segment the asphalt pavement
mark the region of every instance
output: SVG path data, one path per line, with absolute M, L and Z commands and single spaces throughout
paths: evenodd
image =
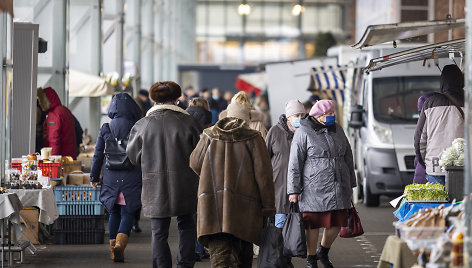
M 131 238 L 125 253 L 125 263 L 115 263 L 108 259 L 108 244 L 94 245 L 39 245 L 37 255 L 27 254 L 25 263 L 20 266 L 25 268 L 46 267 L 54 268 L 58 267 L 79 268 L 98 267 L 102 268 L 115 267 L 123 268 L 134 267 L 151 267 L 151 240 L 150 221 L 142 217 L 141 224 L 144 232 L 137 234 L 133 234 Z M 385 241 L 388 235 L 395 233 L 392 223 L 394 221 L 393 208 L 388 204 L 389 198 L 383 198 L 379 208 L 367 208 L 362 205 L 356 205 L 364 228 L 365 234 L 359 237 L 350 239 L 338 238 L 335 242 L 330 252 L 330 257 L 336 268 L 376 267 Z M 169 242 L 174 260 L 178 246 L 177 228 L 176 221 L 172 221 Z M 298 268 L 306 267 L 306 259 L 293 259 L 294 266 Z M 209 259 L 195 264 L 196 268 L 210 267 Z M 254 259 L 253 267 L 257 267 L 257 259 Z

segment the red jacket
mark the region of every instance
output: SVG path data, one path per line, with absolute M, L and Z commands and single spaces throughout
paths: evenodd
M 45 147 L 52 147 L 52 155 L 72 156 L 75 160 L 77 156 L 77 152 L 75 132 L 75 125 L 73 116 L 69 109 L 62 105 L 60 100 L 57 94 L 51 87 L 44 89 L 44 91 L 50 103 L 50 107 L 47 113 L 47 117 L 44 123 L 43 139 Z

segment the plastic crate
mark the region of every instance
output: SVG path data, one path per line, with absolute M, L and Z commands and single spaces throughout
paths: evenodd
M 59 186 L 54 188 L 54 193 L 56 202 L 73 201 L 99 201 L 100 191 L 100 185 L 96 190 L 89 186 Z
M 38 168 L 42 171 L 42 175 L 46 177 L 53 178 L 59 178 L 61 177 L 60 173 L 61 169 L 61 163 L 45 163 L 41 162 L 38 164 Z
M 55 244 L 104 244 L 105 229 L 99 230 L 77 231 L 57 230 L 53 232 Z
M 58 215 L 104 215 L 104 208 L 100 201 L 66 201 L 64 202 L 56 201 L 58 211 Z
M 104 229 L 105 219 L 104 215 L 93 216 L 89 215 L 62 215 L 55 221 L 53 227 L 52 231 L 87 231 L 100 230 Z

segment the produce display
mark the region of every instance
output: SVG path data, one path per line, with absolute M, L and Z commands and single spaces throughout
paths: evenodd
M 443 168 L 451 166 L 464 166 L 465 153 L 465 140 L 462 138 L 456 138 L 452 143 L 452 145 L 443 152 L 439 161 L 439 165 Z
M 8 190 L 6 188 L 0 187 L 0 194 L 8 193 Z
M 407 200 L 412 201 L 443 201 L 447 200 L 448 196 L 443 185 L 434 183 L 427 183 L 425 184 L 411 184 L 406 186 L 404 192 L 404 196 L 405 194 Z

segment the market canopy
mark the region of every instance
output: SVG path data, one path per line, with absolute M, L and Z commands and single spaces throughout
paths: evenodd
M 102 96 L 111 95 L 115 92 L 113 86 L 106 82 L 106 80 L 98 76 L 86 73 L 81 72 L 76 70 L 69 70 L 69 96 L 78 97 L 98 97 Z
M 387 24 L 371 25 L 367 27 L 360 41 L 352 46 L 359 49 L 396 40 L 400 40 L 449 30 L 461 27 L 465 27 L 465 21 L 464 17 L 459 19 L 452 19 L 428 21 L 423 21 Z
M 311 71 L 310 82 L 308 90 L 313 92 L 316 95 L 323 99 L 330 99 L 335 100 L 338 104 L 342 104 L 344 100 L 344 93 L 346 78 L 346 72 L 347 66 L 334 65 L 324 66 L 312 67 L 310 71 Z
M 235 88 L 241 91 L 243 91 L 249 94 L 254 91 L 256 95 L 257 96 L 261 94 L 267 87 L 267 76 L 265 72 L 258 72 L 256 73 L 252 73 L 242 74 L 237 77 L 237 80 L 235 84 Z
M 0 11 L 7 12 L 13 17 L 13 0 L 4 0 L 0 1 Z
M 398 64 L 411 62 L 416 61 L 423 61 L 423 65 L 429 60 L 435 60 L 439 58 L 449 57 L 461 57 L 465 49 L 465 39 L 459 39 L 457 40 L 447 41 L 429 45 L 422 46 L 417 48 L 405 50 L 403 51 L 388 55 L 370 60 L 368 66 L 364 68 L 365 72 L 377 71 L 387 67 L 393 66 Z

